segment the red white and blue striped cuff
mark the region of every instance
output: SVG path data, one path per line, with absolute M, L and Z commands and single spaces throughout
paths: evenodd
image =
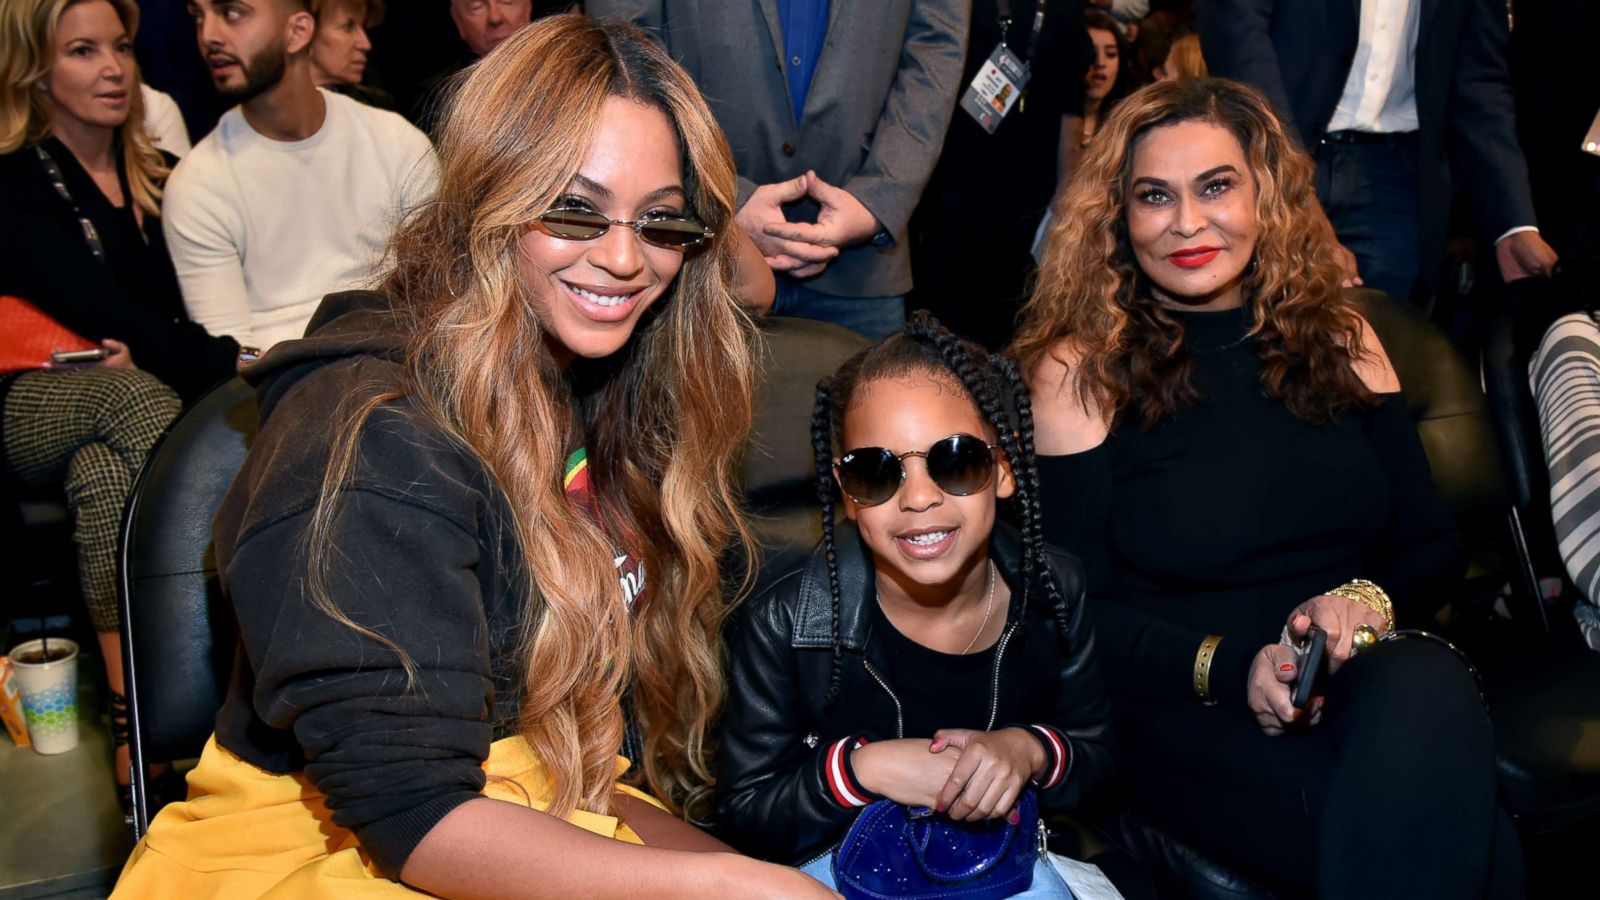
M 856 777 L 850 762 L 851 751 L 868 743 L 865 737 L 850 736 L 834 742 L 825 748 L 821 760 L 823 781 L 835 801 L 841 806 L 848 808 L 864 807 L 880 798 L 860 785 Z
M 1039 789 L 1046 790 L 1056 787 L 1063 781 L 1069 771 L 1072 757 L 1068 740 L 1054 729 L 1047 726 L 1036 724 L 1029 726 L 1039 738 L 1046 752 L 1047 759 L 1043 777 L 1039 778 L 1035 783 Z

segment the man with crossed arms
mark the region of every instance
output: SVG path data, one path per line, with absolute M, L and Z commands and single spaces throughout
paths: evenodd
M 779 278 L 773 313 L 833 321 L 873 338 L 887 334 L 904 323 L 904 296 L 912 286 L 907 224 L 937 159 L 957 99 L 971 0 L 763 0 L 734 4 L 712 0 L 588 0 L 585 10 L 596 18 L 624 18 L 649 29 L 696 80 L 728 137 L 739 174 L 738 224 L 747 231 Z

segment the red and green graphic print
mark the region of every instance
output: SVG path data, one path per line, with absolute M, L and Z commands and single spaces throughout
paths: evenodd
M 593 492 L 590 469 L 585 448 L 579 447 L 567 457 L 563 482 L 569 500 L 574 506 L 588 515 L 604 530 L 605 526 L 598 501 Z M 625 601 L 631 607 L 634 601 L 645 587 L 645 572 L 643 563 L 630 553 L 613 551 L 614 562 Z

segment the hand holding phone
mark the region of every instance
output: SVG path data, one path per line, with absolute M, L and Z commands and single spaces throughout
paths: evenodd
M 50 361 L 53 366 L 64 366 L 93 363 L 98 362 L 106 358 L 108 352 L 104 347 L 83 350 L 59 351 L 51 352 Z
M 1299 651 L 1296 667 L 1298 677 L 1292 687 L 1291 702 L 1295 708 L 1304 710 L 1309 707 L 1319 682 L 1325 673 L 1327 666 L 1327 632 L 1312 624 L 1307 632 L 1307 636 Z

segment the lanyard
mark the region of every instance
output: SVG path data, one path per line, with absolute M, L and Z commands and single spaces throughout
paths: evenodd
M 1035 13 L 1023 62 L 1031 67 L 1031 60 L 1037 49 L 1045 16 L 1045 0 L 1037 0 Z M 1013 21 L 1011 4 L 1010 0 L 997 0 L 998 17 L 1001 32 L 1001 45 L 1006 46 L 1006 36 Z
M 34 146 L 38 157 L 59 196 L 70 205 L 80 224 L 84 238 L 97 262 L 105 263 L 106 257 L 103 243 L 94 224 L 83 212 L 67 187 L 60 167 L 41 143 Z

